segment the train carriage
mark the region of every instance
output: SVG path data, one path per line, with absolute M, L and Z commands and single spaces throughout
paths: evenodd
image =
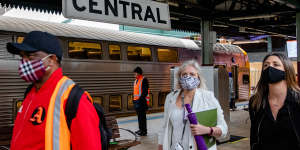
M 24 91 L 28 84 L 19 78 L 17 70 L 20 57 L 16 55 L 9 54 L 6 50 L 6 42 L 21 42 L 27 33 L 34 30 L 46 31 L 55 35 L 59 38 L 63 49 L 63 57 L 62 66 L 64 73 L 72 79 L 91 94 L 95 102 L 100 103 L 109 114 L 116 115 L 127 115 L 134 112 L 132 101 L 132 93 L 134 77 L 133 70 L 137 65 L 143 68 L 145 76 L 149 79 L 150 85 L 150 111 L 154 112 L 163 110 L 165 96 L 169 93 L 171 88 L 170 81 L 170 68 L 178 65 L 185 60 L 196 59 L 201 65 L 201 47 L 198 41 L 168 37 L 103 29 L 56 23 L 0 16 L 0 121 L 0 134 L 5 131 L 9 132 L 13 124 L 17 109 L 21 106 L 24 95 Z M 242 51 L 238 46 L 233 45 L 215 44 L 214 49 L 214 62 L 216 67 L 226 67 L 228 71 L 235 71 L 235 85 L 238 98 L 247 100 L 250 96 L 245 91 L 249 90 L 249 82 L 247 85 L 247 74 L 249 79 L 249 64 L 247 67 L 247 54 Z M 4 145 L 8 143 L 7 137 L 0 136 L 0 145 Z M 244 94 L 240 94 L 239 90 L 244 92 Z

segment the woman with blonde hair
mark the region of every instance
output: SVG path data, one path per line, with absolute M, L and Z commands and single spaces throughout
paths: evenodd
M 291 61 L 284 55 L 280 53 L 270 53 L 263 59 L 261 76 L 255 90 L 255 94 L 250 98 L 249 107 L 249 111 L 251 122 L 250 142 L 251 150 L 264 150 L 268 149 L 273 150 L 281 150 L 285 149 L 290 150 L 299 150 L 300 148 L 300 90 L 297 84 L 295 72 Z
M 194 135 L 208 135 L 215 138 L 218 137 L 225 137 L 227 133 L 228 128 L 226 123 L 224 119 L 223 111 L 218 101 L 212 92 L 206 90 L 206 86 L 203 77 L 201 76 L 199 64 L 195 60 L 191 60 L 183 63 L 179 68 L 177 76 L 179 89 L 172 92 L 167 95 L 164 107 L 164 113 L 163 126 L 158 138 L 159 147 L 157 148 L 160 150 L 175 150 L 179 149 L 188 150 L 196 150 L 197 148 L 194 141 Z M 205 126 L 198 123 L 199 124 L 194 125 L 189 123 L 186 116 L 187 112 L 183 105 L 185 104 L 190 104 L 192 108 L 193 112 L 199 112 L 207 110 L 216 109 L 217 111 L 217 125 L 212 127 Z M 212 150 L 216 150 L 216 144 L 214 143 L 207 149 Z

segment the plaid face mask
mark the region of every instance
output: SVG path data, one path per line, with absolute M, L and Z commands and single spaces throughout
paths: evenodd
M 179 79 L 180 84 L 182 88 L 188 90 L 192 90 L 196 88 L 197 88 L 200 83 L 200 80 L 197 78 L 192 77 L 187 75 L 188 76 L 184 76 Z
M 52 55 L 48 55 L 42 59 L 34 60 L 35 61 L 30 61 L 22 59 L 20 62 L 19 67 L 19 74 L 21 78 L 27 82 L 35 82 L 39 80 L 43 77 L 45 73 L 49 68 L 46 69 L 44 65 L 43 64 L 43 60 Z

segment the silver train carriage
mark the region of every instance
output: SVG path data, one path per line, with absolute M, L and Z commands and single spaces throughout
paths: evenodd
M 94 101 L 101 104 L 107 112 L 112 115 L 126 115 L 134 113 L 132 101 L 132 94 L 134 78 L 133 69 L 139 65 L 144 71 L 145 76 L 149 79 L 150 87 L 150 112 L 162 111 L 166 95 L 170 92 L 170 68 L 178 65 L 185 60 L 196 59 L 201 65 L 201 47 L 199 41 L 152 35 L 87 27 L 65 24 L 0 16 L 0 117 L 0 145 L 6 145 L 10 138 L 3 133 L 10 134 L 18 108 L 21 106 L 25 90 L 28 84 L 19 78 L 17 70 L 20 57 L 16 55 L 9 54 L 6 49 L 6 42 L 21 42 L 26 34 L 31 31 L 38 30 L 48 32 L 57 36 L 60 40 L 63 50 L 63 57 L 62 66 L 64 74 L 68 76 L 92 95 Z M 227 55 L 232 54 L 236 57 L 245 56 L 242 52 L 238 50 L 232 44 L 233 52 L 228 48 L 222 48 L 221 44 L 217 44 L 213 47 L 215 52 L 223 53 Z

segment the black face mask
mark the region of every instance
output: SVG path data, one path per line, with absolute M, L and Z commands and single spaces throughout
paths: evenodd
M 285 79 L 285 71 L 279 70 L 273 67 L 270 66 L 264 70 L 263 69 L 262 77 L 264 82 L 265 80 L 265 82 L 270 84 L 275 83 L 276 83 Z

